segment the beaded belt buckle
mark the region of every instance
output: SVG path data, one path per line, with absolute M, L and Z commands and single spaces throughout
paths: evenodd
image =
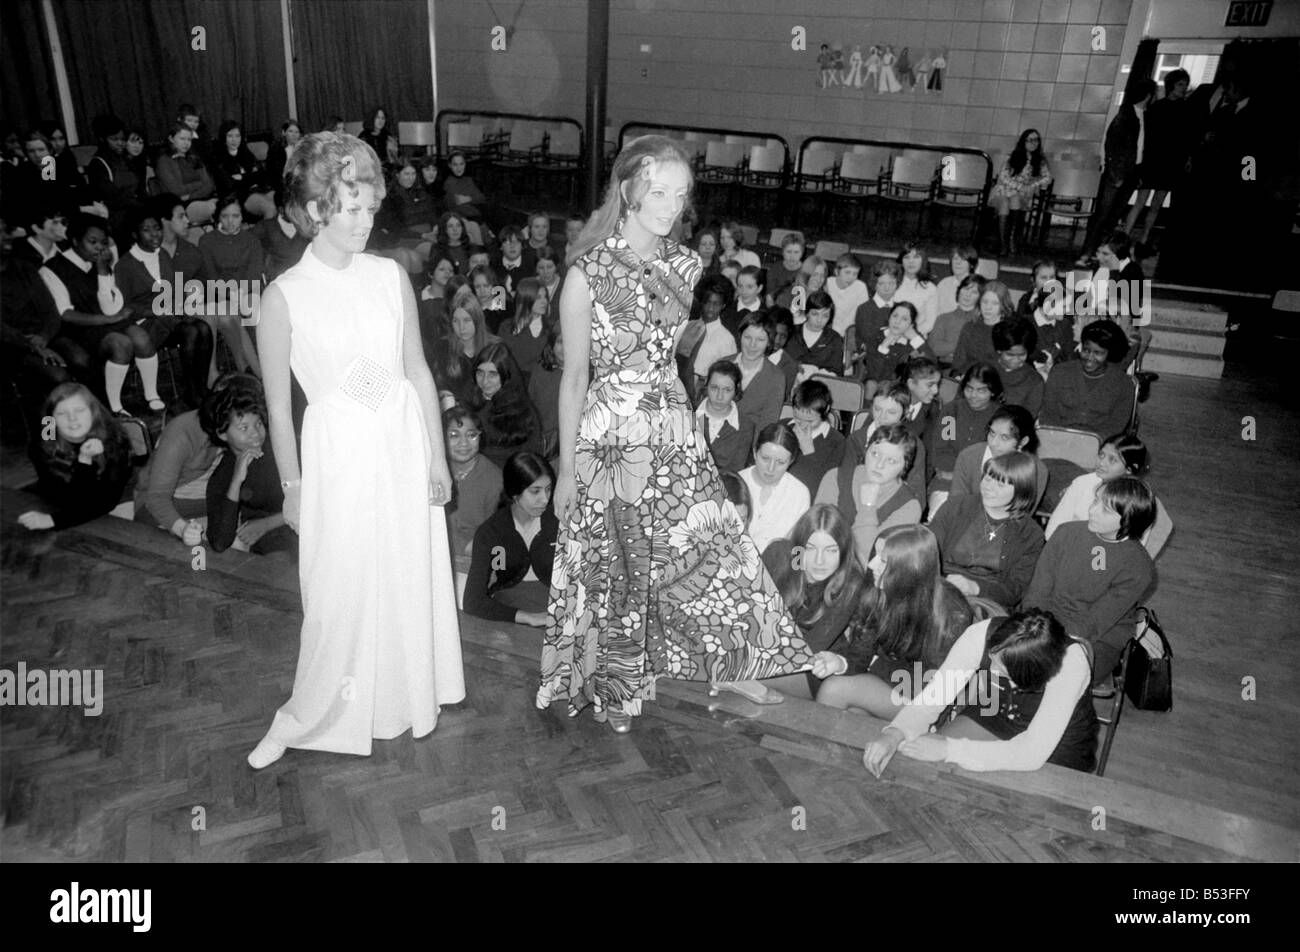
M 341 388 L 342 393 L 373 412 L 381 406 L 394 382 L 394 376 L 387 368 L 363 355 L 355 359 L 349 368 Z

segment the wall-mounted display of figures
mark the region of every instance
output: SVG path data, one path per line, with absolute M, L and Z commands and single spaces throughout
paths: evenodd
M 881 59 L 879 48 L 873 44 L 869 49 L 869 51 L 866 61 L 865 74 L 862 85 L 866 85 L 870 89 L 874 90 L 878 82 Z
M 821 43 L 818 61 L 820 73 L 820 85 L 823 90 L 830 85 L 839 85 L 839 74 L 833 70 L 834 57 L 828 44 Z
M 910 60 L 910 49 L 904 46 L 899 54 L 896 69 L 899 82 L 903 90 L 910 91 L 914 88 L 915 80 Z
M 933 59 L 927 88 L 930 90 L 941 91 L 943 88 L 943 77 L 946 66 L 947 48 L 941 48 Z
M 847 87 L 851 85 L 855 88 L 860 88 L 862 84 L 862 77 L 861 72 L 863 64 L 863 59 L 860 45 L 855 45 L 849 59 L 849 71 L 844 75 L 843 84 Z
M 915 82 L 915 87 L 924 93 L 928 93 L 928 81 L 932 66 L 933 50 L 928 49 L 923 50 L 914 68 Z
M 896 93 L 900 91 L 901 87 L 896 75 L 895 68 L 897 58 L 891 45 L 886 45 L 882 54 L 878 90 L 882 93 Z
M 821 42 L 817 58 L 818 76 L 815 82 L 823 90 L 833 86 L 841 86 L 846 89 L 864 89 L 872 93 L 886 94 L 941 91 L 943 87 L 943 73 L 947 65 L 948 48 L 918 48 L 915 54 L 907 45 L 896 52 L 892 44 L 876 44 L 865 47 L 860 44 L 851 44 L 846 52 L 845 43 Z

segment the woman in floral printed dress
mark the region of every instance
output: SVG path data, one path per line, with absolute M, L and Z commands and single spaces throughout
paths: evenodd
M 590 705 L 598 719 L 625 733 L 645 700 L 654 700 L 657 677 L 709 681 L 713 688 L 733 690 L 762 704 L 782 699 L 754 681 L 810 669 L 812 657 L 723 488 L 676 371 L 675 351 L 702 268 L 697 254 L 666 237 L 688 200 L 691 178 L 687 156 L 670 139 L 646 135 L 629 144 L 617 158 L 604 204 L 592 217 L 573 248 L 560 306 L 565 357 L 560 399 L 560 455 L 554 505 L 560 523 L 537 703 L 542 708 L 563 697 L 573 717 Z

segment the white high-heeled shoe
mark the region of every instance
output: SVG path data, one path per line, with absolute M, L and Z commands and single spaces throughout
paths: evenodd
M 284 745 L 279 744 L 267 738 L 263 738 L 256 747 L 248 756 L 247 760 L 251 767 L 260 770 L 270 765 L 278 760 L 283 756 L 287 749 Z

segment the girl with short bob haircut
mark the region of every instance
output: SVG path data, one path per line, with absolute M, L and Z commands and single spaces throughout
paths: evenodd
M 945 577 L 968 597 L 986 597 L 1007 608 L 1018 604 L 1032 577 L 1043 545 L 1042 529 L 1030 518 L 1037 494 L 1037 472 L 1033 457 L 1020 451 L 990 458 L 985 464 L 978 494 L 950 497 L 929 523 L 943 554 Z

